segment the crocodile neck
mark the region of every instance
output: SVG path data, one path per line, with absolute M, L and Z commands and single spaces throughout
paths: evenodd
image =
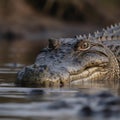
M 113 26 L 112 24 L 111 27 L 107 27 L 107 29 L 103 29 L 103 30 L 104 31 L 100 32 L 97 31 L 94 35 L 96 38 L 97 39 L 101 41 L 108 49 L 109 52 L 107 53 L 113 55 L 110 57 L 114 58 L 110 60 L 112 60 L 111 63 L 112 65 L 110 66 L 115 66 L 114 72 L 115 70 L 118 74 L 119 73 L 116 78 L 117 80 L 120 76 L 120 22 L 119 25 L 114 24 L 116 25 Z

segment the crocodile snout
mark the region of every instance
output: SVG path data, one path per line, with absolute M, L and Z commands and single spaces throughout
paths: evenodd
M 33 64 L 35 65 L 28 66 L 23 69 L 23 70 L 18 73 L 18 77 L 16 82 L 17 86 L 30 87 L 28 86 L 37 87 L 61 87 L 66 86 L 66 84 L 70 83 L 67 81 L 65 81 L 69 79 L 66 77 L 67 76 L 63 74 L 65 73 L 64 69 L 60 75 L 60 71 L 56 72 L 58 71 L 55 72 L 54 70 L 48 69 L 50 68 L 46 65 L 41 65 Z
M 28 66 L 24 68 L 23 69 L 23 70 L 18 73 L 17 81 L 16 82 L 17 86 L 25 86 L 23 87 L 30 86 L 34 86 L 32 87 L 36 86 L 35 87 L 42 84 L 42 82 L 46 75 L 45 74 L 47 71 L 48 67 L 45 65 L 41 65 L 33 64 L 35 65 Z

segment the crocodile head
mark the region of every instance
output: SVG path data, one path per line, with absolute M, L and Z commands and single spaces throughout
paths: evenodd
M 26 67 L 18 73 L 17 81 L 17 85 L 23 86 L 27 86 L 50 87 L 58 87 L 67 86 L 73 84 L 79 84 L 82 82 L 96 81 L 105 80 L 110 80 L 117 79 L 119 72 L 119 68 L 118 63 L 115 57 L 109 49 L 105 46 L 98 40 L 92 37 L 88 39 L 83 37 L 81 38 L 76 37 L 78 38 L 69 38 L 54 40 L 56 39 L 50 39 L 49 42 L 48 48 L 43 49 L 36 59 L 35 63 L 32 65 Z

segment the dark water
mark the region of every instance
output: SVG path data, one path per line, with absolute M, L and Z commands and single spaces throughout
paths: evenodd
M 107 82 L 93 83 L 84 83 L 80 86 L 71 86 L 71 88 L 63 89 L 44 89 L 44 90 L 46 94 L 43 96 L 40 95 L 43 94 L 39 91 L 42 89 L 34 88 L 19 88 L 14 85 L 14 81 L 16 80 L 16 75 L 17 73 L 21 68 L 34 62 L 35 58 L 39 52 L 41 48 L 47 44 L 47 42 L 45 41 L 36 41 L 22 40 L 18 40 L 16 41 L 10 41 L 12 42 L 6 41 L 0 41 L 0 120 L 63 120 L 67 119 L 71 120 L 75 120 L 79 119 L 76 115 L 76 108 L 73 110 L 62 110 L 58 112 L 54 110 L 53 111 L 45 109 L 47 105 L 57 100 L 63 99 L 72 99 L 75 93 L 79 91 L 94 93 L 98 92 L 102 90 L 107 90 L 112 92 L 113 94 L 118 95 L 120 94 L 119 85 L 118 83 L 114 83 L 114 82 L 110 83 L 106 81 Z M 36 89 L 41 93 L 39 94 L 34 94 L 30 92 L 36 90 Z

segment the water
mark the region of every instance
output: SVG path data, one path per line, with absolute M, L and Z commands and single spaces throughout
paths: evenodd
M 22 68 L 27 65 L 29 65 L 33 63 L 35 59 L 41 48 L 45 46 L 47 43 L 47 41 L 36 41 L 22 40 L 18 40 L 16 41 L 10 41 L 12 42 L 6 41 L 0 41 L 0 120 L 57 120 L 63 120 L 67 119 L 71 120 L 75 120 L 79 119 L 76 115 L 77 107 L 74 108 L 74 110 L 68 109 L 56 111 L 57 110 L 51 110 L 47 109 L 47 107 L 57 100 L 67 99 L 71 100 L 75 99 L 72 97 L 79 91 L 94 93 L 103 90 L 108 90 L 112 92 L 113 94 L 118 95 L 120 94 L 119 85 L 113 82 L 113 83 L 102 82 L 98 83 L 89 83 L 85 84 L 84 82 L 81 86 L 71 86 L 71 88 L 57 89 L 48 89 L 42 88 L 44 89 L 36 88 L 24 88 L 16 87 L 14 83 L 16 79 L 17 72 Z M 45 93 L 43 96 L 43 89 Z M 35 89 L 37 92 L 34 93 Z

